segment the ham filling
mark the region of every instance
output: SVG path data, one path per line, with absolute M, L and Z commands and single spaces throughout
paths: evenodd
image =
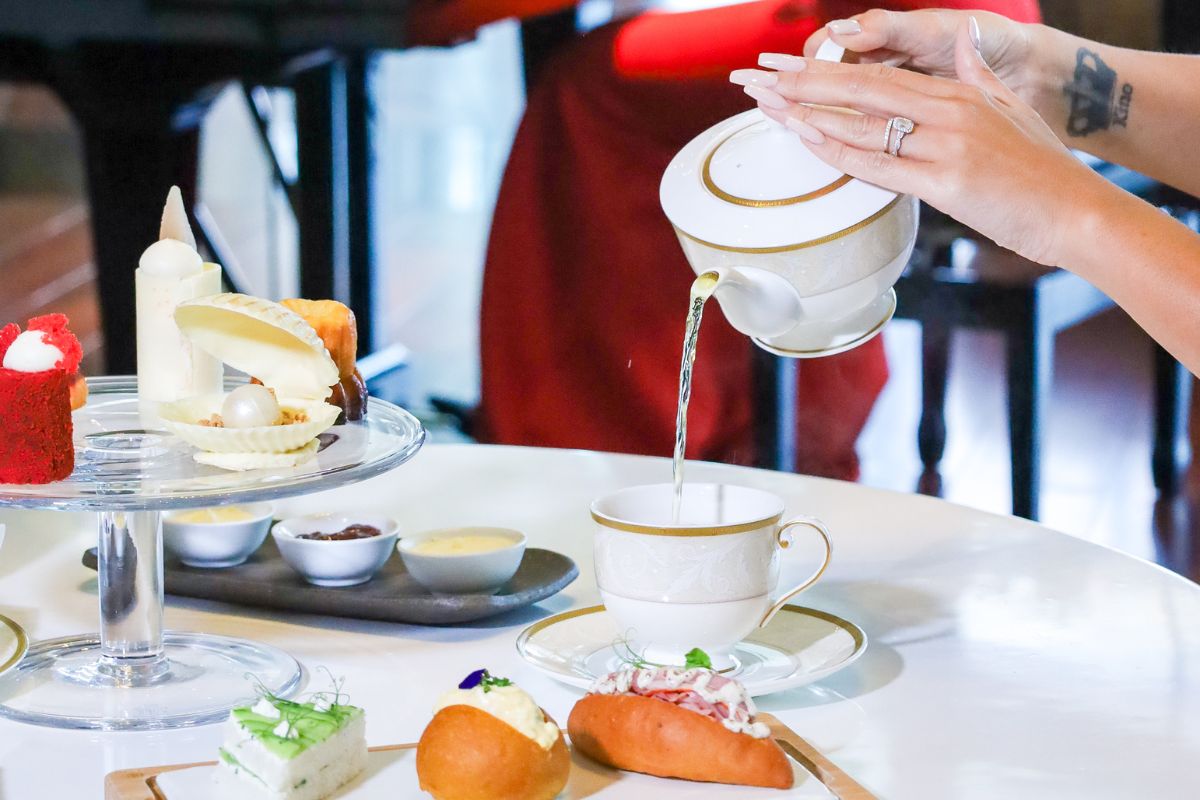
M 765 724 L 755 721 L 756 710 L 753 702 L 740 683 L 706 669 L 659 668 L 632 668 L 615 672 L 599 680 L 592 688 L 593 693 L 610 695 L 627 694 L 649 697 L 668 702 L 715 720 L 731 731 L 748 734 L 756 738 L 766 738 L 770 731 Z

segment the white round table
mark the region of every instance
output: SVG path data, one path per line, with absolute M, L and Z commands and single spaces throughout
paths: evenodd
M 834 561 L 824 580 L 797 601 L 859 623 L 871 639 L 868 652 L 851 667 L 815 685 L 759 699 L 761 703 L 881 798 L 951 799 L 1188 797 L 1195 793 L 1200 771 L 1200 587 L 1163 569 L 1019 519 L 990 515 L 935 500 L 805 477 L 709 464 L 689 464 L 688 480 L 737 482 L 774 491 L 787 499 L 789 512 L 820 516 L 835 535 Z M 281 648 L 297 657 L 311 675 L 320 666 L 344 677 L 353 702 L 367 708 L 369 743 L 377 745 L 416 741 L 436 695 L 476 667 L 516 679 L 556 718 L 564 721 L 577 694 L 524 664 L 512 645 L 518 632 L 537 618 L 598 601 L 591 566 L 590 499 L 621 486 L 670 480 L 668 460 L 583 452 L 472 446 L 430 446 L 408 465 L 354 487 L 278 502 L 277 514 L 345 508 L 388 512 L 410 531 L 476 523 L 522 528 L 533 545 L 562 551 L 578 561 L 582 576 L 564 592 L 530 609 L 480 623 L 438 628 L 277 613 L 170 597 L 165 618 L 169 627 L 244 637 Z M 221 735 L 219 726 L 149 733 L 66 731 L 0 722 L 0 798 L 101 798 L 103 776 L 113 769 L 212 760 Z M 61 636 L 96 627 L 95 577 L 79 560 L 96 535 L 91 516 L 49 512 L 4 512 L 9 531 L 0 554 L 0 612 L 17 620 L 35 638 Z

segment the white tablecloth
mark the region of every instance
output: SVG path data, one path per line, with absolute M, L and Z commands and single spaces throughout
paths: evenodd
M 736 482 L 775 491 L 787 499 L 789 512 L 819 515 L 833 531 L 836 552 L 827 576 L 798 602 L 843 616 L 865 628 L 872 644 L 857 664 L 816 685 L 760 699 L 761 707 L 776 714 L 879 796 L 899 800 L 1010 798 L 1191 798 L 1200 788 L 1200 587 L 1163 569 L 1018 519 L 985 514 L 928 498 L 884 492 L 838 482 L 716 465 L 689 464 L 688 480 Z M 435 696 L 471 670 L 484 666 L 515 679 L 561 722 L 578 694 L 526 666 L 512 645 L 519 630 L 548 614 L 598 602 L 591 566 L 590 499 L 622 486 L 670 480 L 668 460 L 567 451 L 469 446 L 430 446 L 402 468 L 356 487 L 279 502 L 277 513 L 346 509 L 386 512 L 411 531 L 466 524 L 511 526 L 527 532 L 531 545 L 563 551 L 578 562 L 582 576 L 561 594 L 525 611 L 475 624 L 436 628 L 260 611 L 218 603 L 168 598 L 167 627 L 246 637 L 283 648 L 297 657 L 310 673 L 323 666 L 344 677 L 353 702 L 367 708 L 370 744 L 406 743 L 418 739 Z M 219 726 L 144 734 L 64 731 L 0 722 L 0 800 L 100 798 L 104 774 L 115 769 L 213 759 L 220 736 Z M 90 515 L 4 511 L 9 533 L 0 554 L 0 612 L 20 622 L 35 640 L 97 629 L 95 574 L 80 565 L 80 555 L 96 539 Z

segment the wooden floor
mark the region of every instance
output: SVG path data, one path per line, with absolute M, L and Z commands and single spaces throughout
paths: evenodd
M 1056 371 L 1045 442 L 1042 521 L 1053 528 L 1157 562 L 1195 579 L 1200 578 L 1200 554 L 1196 553 L 1200 522 L 1200 477 L 1191 476 L 1186 491 L 1174 500 L 1158 501 L 1150 479 L 1151 371 L 1149 340 L 1122 312 L 1109 312 L 1061 335 L 1056 343 Z M 0 195 L 0 324 L 56 310 L 68 314 L 86 349 L 85 369 L 94 375 L 102 369 L 102 348 L 86 209 L 79 199 L 67 195 Z M 1010 503 L 1002 340 L 995 334 L 963 332 L 954 341 L 947 404 L 948 445 L 943 463 L 944 497 L 953 502 L 1006 514 Z M 885 331 L 892 375 L 860 442 L 864 484 L 911 492 L 921 471 L 914 440 L 919 407 L 919 330 L 913 322 L 896 321 Z
M 91 253 L 91 234 L 85 205 L 80 198 L 69 195 L 0 194 L 0 324 L 16 322 L 22 325 L 31 317 L 52 312 L 64 313 L 71 319 L 72 329 L 80 339 L 85 353 L 83 368 L 86 374 L 97 374 L 103 366 L 103 348 Z
M 1060 335 L 1056 342 L 1054 383 L 1043 442 L 1042 522 L 1053 528 L 1169 566 L 1195 579 L 1200 573 L 1189 526 L 1200 523 L 1200 511 L 1191 513 L 1200 496 L 1194 469 L 1189 490 L 1176 500 L 1159 503 L 1151 480 L 1152 369 L 1150 339 L 1122 312 L 1114 309 Z M 959 332 L 952 349 L 947 405 L 948 444 L 942 467 L 946 500 L 1005 514 L 1011 504 L 1003 341 L 997 333 Z M 921 470 L 914 440 L 920 409 L 919 328 L 914 322 L 896 321 L 885 332 L 892 374 L 860 442 L 864 484 L 912 492 Z

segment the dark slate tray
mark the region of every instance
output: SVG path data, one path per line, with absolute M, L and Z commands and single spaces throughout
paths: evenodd
M 579 575 L 577 565 L 565 555 L 539 548 L 528 548 L 515 576 L 495 594 L 433 595 L 410 576 L 398 554 L 394 554 L 372 580 L 358 586 L 331 588 L 308 584 L 283 561 L 272 538 L 268 537 L 261 548 L 244 564 L 219 570 L 188 567 L 167 553 L 164 562 L 165 592 L 173 595 L 223 601 L 242 605 L 362 619 L 433 625 L 474 621 L 532 605 L 561 591 Z M 97 567 L 96 549 L 90 549 L 83 555 L 83 564 L 94 571 Z

